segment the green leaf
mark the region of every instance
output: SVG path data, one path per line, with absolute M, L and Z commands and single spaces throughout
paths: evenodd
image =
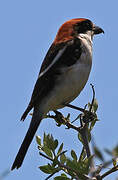
M 36 136 L 36 140 L 38 145 L 41 146 L 41 137 L 40 136 Z
M 53 150 L 54 148 L 54 140 L 52 135 L 48 134 L 47 137 L 47 139 L 46 144 L 49 149 Z
M 71 155 L 73 159 L 77 161 L 77 156 L 74 150 L 71 150 Z
M 55 180 L 72 180 L 70 178 L 61 176 L 58 176 L 53 179 Z
M 47 137 L 44 131 L 43 141 L 43 145 L 46 145 Z
M 53 161 L 53 166 L 59 165 L 58 164 L 58 157 L 55 157 Z
M 50 165 L 50 164 L 42 166 L 39 167 L 41 171 L 47 174 L 51 174 L 57 172 L 61 171 L 59 170 L 61 169 L 57 167 L 56 169 L 55 167 Z
M 63 147 L 63 143 L 62 143 L 59 148 L 57 154 L 57 155 L 61 155 L 60 154 L 62 151 Z
M 112 155 L 115 157 L 118 157 L 118 144 L 112 151 Z
M 67 177 L 67 175 L 63 173 L 60 175 L 63 177 Z
M 96 112 L 98 108 L 98 104 L 97 99 L 94 99 L 93 108 L 94 112 Z
M 114 159 L 111 161 L 113 162 L 113 166 L 116 167 L 117 165 L 117 161 L 118 160 Z
M 83 145 L 83 140 L 81 135 L 82 134 L 78 133 L 78 138 L 80 141 L 80 143 L 81 141 Z
M 58 140 L 56 139 L 54 142 L 54 150 L 57 148 L 58 144 Z
M 63 154 L 60 156 L 60 160 L 63 165 L 65 163 L 67 159 L 65 155 L 66 154 Z
M 89 129 L 88 131 L 88 140 L 90 143 L 91 139 L 91 133 Z
M 98 119 L 94 120 L 90 123 L 90 127 L 89 130 L 92 131 L 92 130 L 95 125 L 97 121 L 97 120 Z
M 91 106 L 91 103 L 89 101 L 87 105 L 88 107 L 89 110 Z
M 66 167 L 67 165 L 70 169 L 69 171 L 68 169 L 69 176 L 70 174 L 73 178 L 75 176 L 75 172 L 74 174 L 75 170 L 77 173 L 78 169 L 78 166 L 77 168 L 78 163 L 74 160 L 68 159 L 66 161 Z
M 52 170 L 51 170 L 49 165 L 43 165 L 45 166 L 41 166 L 39 167 L 41 171 L 47 174 L 51 174 L 52 172 Z
M 90 167 L 93 157 L 93 156 L 88 157 L 90 158 L 85 158 L 84 163 L 88 169 Z
M 72 170 L 76 171 L 78 167 L 77 166 L 77 162 L 73 160 L 69 159 L 67 159 L 66 164 L 66 165 L 72 169 Z
M 84 160 L 80 161 L 77 162 L 77 172 L 78 174 L 81 178 L 83 180 L 86 178 L 82 177 L 84 173 L 85 174 L 88 175 L 90 167 L 91 161 L 93 157 L 92 155 L 90 158 L 85 158 Z
M 53 156 L 52 151 L 46 146 L 44 146 L 40 149 L 45 152 L 45 154 L 52 158 L 53 158 Z
M 86 152 L 84 148 L 83 146 L 83 148 L 80 155 L 79 159 L 79 163 L 80 162 L 84 160 L 86 156 Z
M 43 143 L 44 144 L 42 145 L 47 147 L 54 152 L 55 148 L 56 149 L 58 145 L 58 140 L 56 140 L 58 139 L 54 140 L 53 136 L 49 134 L 47 135 L 44 133 Z
M 104 162 L 104 159 L 103 155 L 100 150 L 99 150 L 97 146 L 94 146 L 94 152 L 97 157 L 102 161 Z
M 83 173 L 88 175 L 90 166 L 93 158 L 93 156 L 88 157 L 90 158 L 85 158 L 82 165 L 82 169 Z M 84 171 L 83 172 L 83 170 L 84 170 Z
M 96 112 L 98 108 L 98 104 L 97 99 L 94 99 L 93 105 L 92 108 L 92 112 L 95 113 L 96 113 Z M 90 101 L 87 105 L 88 105 L 88 109 L 90 109 L 91 105 Z
M 47 140 L 46 144 L 47 142 L 47 147 L 53 151 L 53 153 L 55 149 L 56 149 L 58 145 L 58 140 L 54 140 L 53 136 L 48 134 L 47 136 Z

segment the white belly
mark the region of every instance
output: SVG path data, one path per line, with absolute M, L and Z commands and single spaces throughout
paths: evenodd
M 67 68 L 69 69 L 63 69 L 63 73 L 60 78 L 59 78 L 56 86 L 50 94 L 49 93 L 47 105 L 49 110 L 55 110 L 64 107 L 63 104 L 65 103 L 69 103 L 75 99 L 80 93 L 84 87 L 88 79 L 91 68 L 91 65 L 87 65 L 79 63 L 69 67 Z

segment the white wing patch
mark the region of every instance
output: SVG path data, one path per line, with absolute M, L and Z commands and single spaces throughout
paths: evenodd
M 60 50 L 59 50 L 58 54 L 57 54 L 52 62 L 44 71 L 40 73 L 39 78 L 45 74 L 55 63 L 55 62 L 59 61 L 58 60 L 64 52 L 66 50 L 67 46 L 65 46 Z

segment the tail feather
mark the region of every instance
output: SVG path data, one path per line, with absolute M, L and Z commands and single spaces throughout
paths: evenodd
M 27 115 L 33 107 L 33 106 L 29 104 L 27 108 L 23 114 L 21 118 L 21 121 L 24 121 Z
M 42 119 L 42 115 L 38 113 L 40 112 L 38 111 L 35 112 L 34 110 L 33 114 L 29 129 L 28 130 L 26 135 L 23 141 L 23 143 L 22 143 L 17 155 L 11 169 L 12 170 L 16 168 L 17 170 L 22 164 L 28 149 L 37 130 L 40 123 Z

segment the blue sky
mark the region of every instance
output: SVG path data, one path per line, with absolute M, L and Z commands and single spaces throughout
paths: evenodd
M 105 33 L 104 35 L 99 35 L 94 39 L 93 50 L 93 65 L 89 80 L 86 86 L 78 98 L 72 104 L 83 107 L 91 99 L 92 95 L 90 84 L 91 82 L 95 85 L 96 96 L 99 103 L 98 116 L 100 120 L 97 124 L 93 132 L 97 145 L 102 149 L 106 148 L 111 148 L 118 143 L 118 135 L 117 131 L 118 127 L 117 115 L 118 109 L 117 101 L 118 97 L 118 47 L 117 42 L 118 38 L 117 34 L 118 28 L 118 9 L 117 11 L 118 4 L 117 0 L 112 1 L 102 0 L 97 1 L 93 0 L 89 1 L 70 0 L 62 0 L 58 1 L 52 0 L 48 1 L 44 0 L 43 1 L 39 0 L 1 0 L 0 3 L 0 80 L 1 84 L 0 91 L 0 116 L 1 120 L 0 133 L 0 140 L 1 144 L 0 151 L 0 173 L 1 173 L 8 168 L 10 168 L 13 161 L 28 128 L 30 119 L 29 115 L 23 124 L 19 121 L 22 114 L 28 103 L 43 59 L 55 36 L 57 31 L 61 24 L 70 19 L 82 17 L 91 19 L 95 23 L 104 29 Z M 44 175 L 37 167 L 48 162 L 39 156 L 35 138 L 32 143 L 22 166 L 18 171 L 16 170 L 9 174 L 6 178 L 6 180 L 37 179 L 44 179 Z M 71 130 L 65 130 L 64 127 L 58 128 L 53 120 L 47 119 L 42 121 L 40 128 L 37 130 L 37 135 L 43 136 L 44 131 L 47 133 L 52 133 L 54 137 L 59 139 L 60 143 L 64 141 L 66 149 L 70 150 L 73 146 L 77 151 L 81 148 L 77 141 L 77 134 Z M 68 111 L 71 112 L 73 119 L 77 115 L 76 111 L 65 108 L 61 111 L 67 116 Z M 110 177 L 114 178 L 118 175 L 116 173 Z

